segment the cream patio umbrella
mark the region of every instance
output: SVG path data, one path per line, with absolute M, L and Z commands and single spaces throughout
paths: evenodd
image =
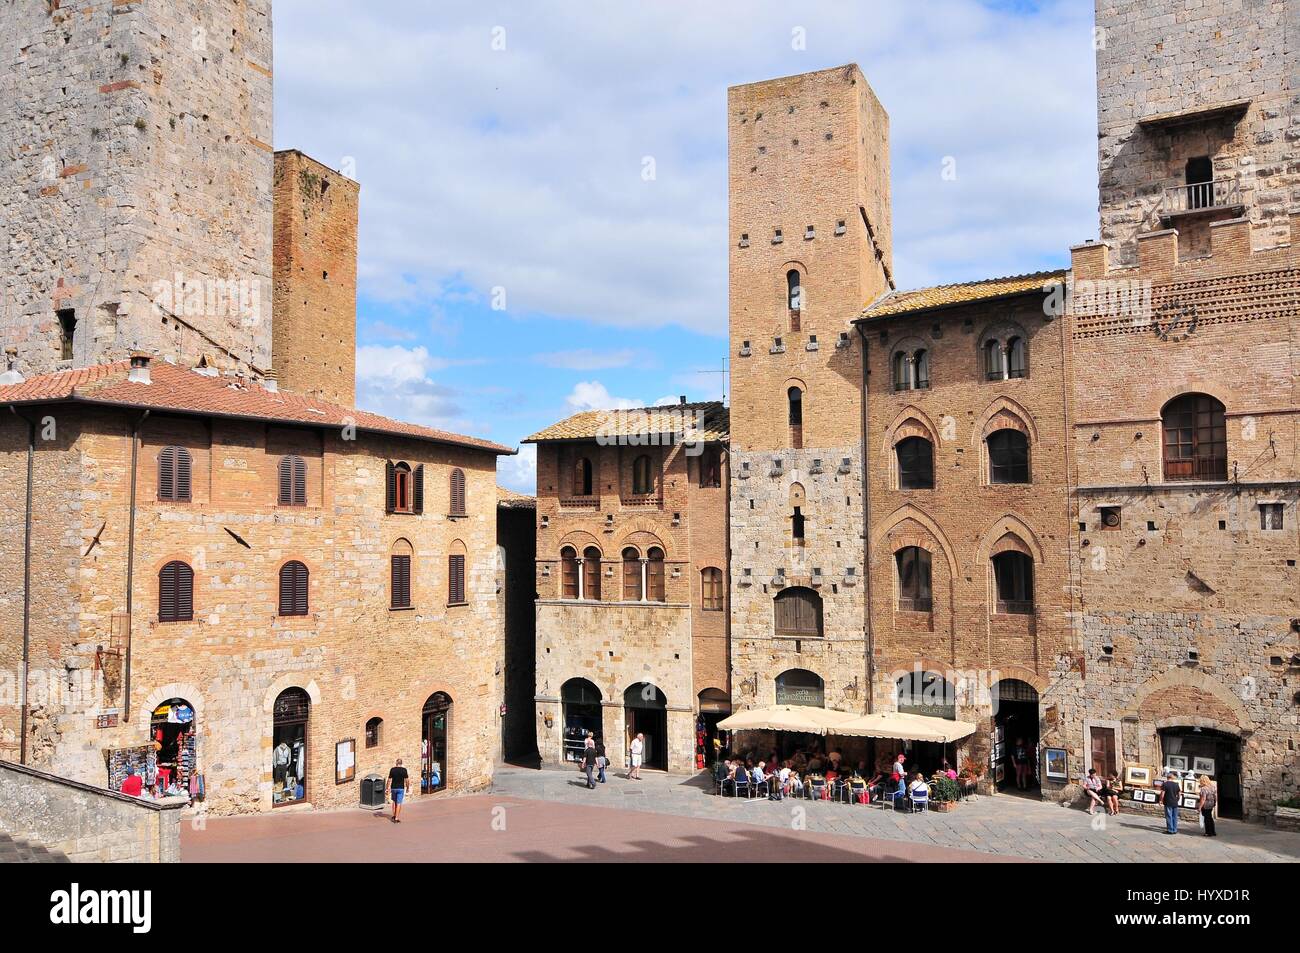
M 822 735 L 839 733 L 838 726 L 859 717 L 855 714 L 808 706 L 790 705 L 776 705 L 740 711 L 719 722 L 717 728 L 728 731 L 759 730 L 774 730 Z

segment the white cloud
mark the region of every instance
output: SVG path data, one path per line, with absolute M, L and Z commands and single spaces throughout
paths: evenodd
M 424 346 L 409 348 L 395 345 L 362 347 L 357 350 L 357 407 L 401 420 L 456 432 L 481 434 L 485 429 L 480 422 L 468 417 L 461 403 L 462 395 L 458 390 L 436 381 L 432 375 L 452 362 L 431 356 Z
M 587 348 L 546 353 L 535 355 L 535 361 L 547 367 L 581 371 L 613 369 L 627 367 L 635 363 L 644 365 L 649 363 L 645 355 L 634 349 L 628 348 L 609 351 L 598 351 Z
M 503 456 L 498 458 L 498 480 L 501 485 L 512 490 L 534 496 L 536 492 L 536 445 L 525 444 L 520 446 L 518 454 L 514 456 Z
M 642 400 L 612 396 L 605 385 L 598 381 L 576 383 L 573 390 L 566 398 L 566 403 L 572 412 L 591 410 L 629 409 L 646 406 Z

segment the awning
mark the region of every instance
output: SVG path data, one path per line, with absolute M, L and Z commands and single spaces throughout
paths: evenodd
M 718 728 L 729 731 L 756 730 L 773 730 L 798 732 L 822 735 L 829 733 L 838 733 L 837 726 L 858 718 L 856 714 L 808 706 L 788 705 L 776 705 L 738 712 L 719 722 Z
M 841 736 L 883 738 L 888 739 L 945 743 L 959 740 L 975 733 L 977 725 L 928 716 L 897 712 L 883 712 L 854 717 L 850 720 L 836 724 L 830 733 Z

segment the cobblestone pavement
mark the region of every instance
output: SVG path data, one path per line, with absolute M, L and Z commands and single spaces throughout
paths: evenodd
M 1220 819 L 1217 838 L 1205 838 L 1194 823 L 1180 829 L 1178 837 L 1165 835 L 1163 818 L 1121 811 L 1119 817 L 1090 817 L 1083 811 L 1009 795 L 974 798 L 963 803 L 953 812 L 910 815 L 877 807 L 824 802 L 755 800 L 715 797 L 709 779 L 646 773 L 642 782 L 626 780 L 621 772 L 610 774 L 607 784 L 589 792 L 577 771 L 539 770 L 505 766 L 497 769 L 492 793 L 556 803 L 599 806 L 646 813 L 747 824 L 798 831 L 797 822 L 809 832 L 847 835 L 1025 859 L 1080 862 L 1294 862 L 1300 859 L 1300 834 L 1283 832 L 1257 824 Z

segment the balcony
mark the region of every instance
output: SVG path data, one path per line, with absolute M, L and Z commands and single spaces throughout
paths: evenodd
M 1161 222 L 1167 225 L 1181 218 L 1209 214 L 1221 215 L 1225 214 L 1238 215 L 1245 213 L 1241 197 L 1239 181 L 1232 179 L 1218 179 L 1211 181 L 1182 185 L 1166 189 L 1163 196 L 1160 213 Z
M 1167 459 L 1164 463 L 1164 474 L 1166 481 L 1226 481 L 1228 477 L 1228 461 L 1226 457 L 1213 455 Z

